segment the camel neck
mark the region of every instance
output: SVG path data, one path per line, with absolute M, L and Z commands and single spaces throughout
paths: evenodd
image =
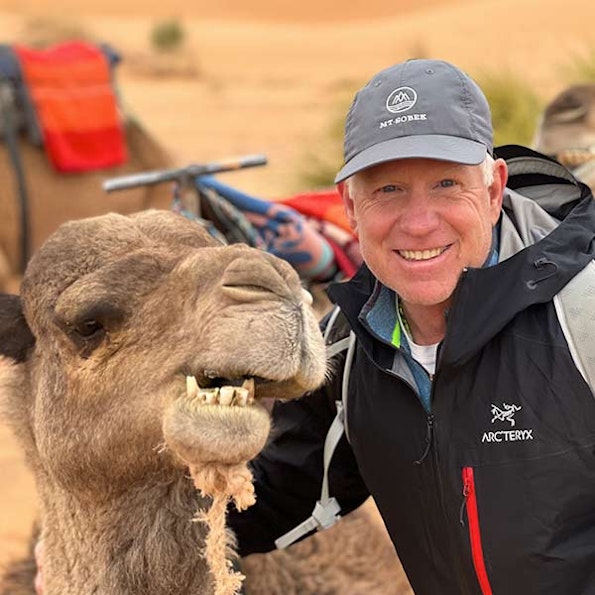
M 80 595 L 87 592 L 96 595 L 195 595 L 211 593 L 210 581 L 207 569 L 201 558 L 201 549 L 204 539 L 203 527 L 192 519 L 199 505 L 199 500 L 191 481 L 184 476 L 174 481 L 140 487 L 118 497 L 103 498 L 101 502 L 74 496 L 55 486 L 42 496 L 44 525 L 43 531 L 45 548 L 44 575 L 47 595 Z

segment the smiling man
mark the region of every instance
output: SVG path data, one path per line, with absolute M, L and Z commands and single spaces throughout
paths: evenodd
M 402 313 L 414 340 L 421 345 L 436 344 L 443 338 L 446 326 L 445 312 L 462 271 L 468 267 L 480 267 L 485 263 L 494 244 L 494 228 L 499 218 L 507 175 L 506 162 L 492 157 L 492 127 L 488 102 L 475 82 L 452 65 L 436 61 L 410 61 L 379 73 L 357 94 L 348 114 L 345 141 L 345 164 L 337 176 L 351 224 L 357 232 L 364 260 L 376 279 L 399 296 Z M 398 114 L 393 118 L 386 119 L 387 114 Z
M 273 440 L 254 463 L 258 503 L 244 513 L 229 515 L 243 554 L 283 547 L 356 508 L 370 495 L 374 498 L 416 595 L 586 595 L 595 593 L 595 262 L 595 202 L 589 190 L 556 162 L 524 147 L 493 148 L 489 104 L 475 81 L 453 65 L 439 60 L 410 60 L 381 71 L 357 93 L 345 121 L 345 163 L 336 178 L 350 222 L 358 235 L 365 264 L 350 282 L 333 285 L 328 292 L 337 306 L 325 325 L 331 361 L 328 386 L 293 402 L 275 406 Z
M 348 216 L 359 237 L 363 258 L 374 275 L 382 284 L 396 292 L 413 338 L 422 345 L 437 343 L 444 335 L 446 325 L 445 312 L 462 271 L 468 267 L 480 267 L 487 260 L 493 241 L 493 229 L 499 218 L 507 170 L 505 161 L 486 155 L 481 165 L 472 165 L 418 158 L 381 163 L 354 174 L 344 186 L 343 191 Z

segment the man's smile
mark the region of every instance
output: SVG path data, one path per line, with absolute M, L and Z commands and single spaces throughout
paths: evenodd
M 449 245 L 435 248 L 420 250 L 397 250 L 397 253 L 406 260 L 411 261 L 423 261 L 431 259 L 441 255 L 443 253 L 449 248 Z

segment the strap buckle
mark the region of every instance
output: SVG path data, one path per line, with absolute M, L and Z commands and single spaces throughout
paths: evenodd
M 311 516 L 299 525 L 275 540 L 276 549 L 283 549 L 294 543 L 302 537 L 314 530 L 318 531 L 329 528 L 333 525 L 341 518 L 339 514 L 341 507 L 336 499 L 332 497 L 323 502 L 322 500 L 317 501 Z

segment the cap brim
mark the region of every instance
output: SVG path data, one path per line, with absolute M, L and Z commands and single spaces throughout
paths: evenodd
M 345 164 L 335 177 L 335 184 L 343 181 L 358 172 L 369 167 L 393 160 L 413 158 L 424 158 L 441 160 L 470 165 L 476 165 L 483 162 L 488 152 L 487 147 L 482 143 L 463 138 L 440 135 L 416 135 L 391 139 L 368 148 L 358 154 Z

